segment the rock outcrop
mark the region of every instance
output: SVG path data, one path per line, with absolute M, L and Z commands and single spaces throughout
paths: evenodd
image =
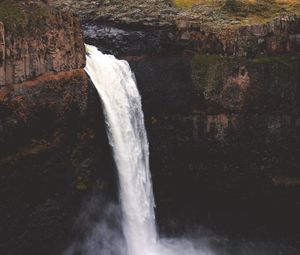
M 229 56 L 246 56 L 250 57 L 264 55 L 294 54 L 300 52 L 300 43 L 299 39 L 300 7 L 298 3 L 291 3 L 282 6 L 270 1 L 269 6 L 272 10 L 268 10 L 267 6 L 261 7 L 253 6 L 253 11 L 232 13 L 224 8 L 224 1 L 217 0 L 212 3 L 202 3 L 190 9 L 182 9 L 175 6 L 173 1 L 166 0 L 144 1 L 128 0 L 125 5 L 118 1 L 110 0 L 103 2 L 78 1 L 70 0 L 66 1 L 56 0 L 50 0 L 50 4 L 78 13 L 86 26 L 86 39 L 91 42 L 102 41 L 98 46 L 102 49 L 120 56 L 124 56 L 124 51 L 120 50 L 124 45 L 128 54 L 149 54 L 149 48 L 152 54 L 164 52 L 174 48 L 184 50 L 188 52 L 195 51 L 206 54 L 218 54 Z M 109 41 L 111 45 L 107 49 L 102 46 L 104 41 Z M 135 37 L 134 44 L 125 34 L 131 34 L 130 39 Z M 127 44 L 132 44 L 133 49 L 129 50 Z
M 299 154 L 300 142 L 299 65 L 300 6 L 298 2 L 268 1 L 247 1 L 261 6 L 246 6 L 234 13 L 224 9 L 224 0 L 204 1 L 190 9 L 177 7 L 172 3 L 188 1 L 150 0 L 130 0 L 123 2 L 112 0 L 94 2 L 50 0 L 50 4 L 72 10 L 83 19 L 86 41 L 96 45 L 103 51 L 128 60 L 136 76 L 142 99 L 150 145 L 150 161 L 156 198 L 158 220 L 161 226 L 171 218 L 190 221 L 192 227 L 197 222 L 222 232 L 247 236 L 279 239 L 282 232 L 289 233 L 289 240 L 299 240 L 299 232 L 294 224 L 299 213 Z
M 146 123 L 150 144 L 150 161 L 156 198 L 158 219 L 161 227 L 171 218 L 181 221 L 188 220 L 193 226 L 198 222 L 226 235 L 279 240 L 285 232 L 289 243 L 299 239 L 299 229 L 295 223 L 299 215 L 300 92 L 299 85 L 299 13 L 287 12 L 280 15 L 273 15 L 256 23 L 224 12 L 219 8 L 204 7 L 194 8 L 190 11 L 176 9 L 169 0 L 133 0 L 123 1 L 111 0 L 101 1 L 49 0 L 50 4 L 72 10 L 83 19 L 86 40 L 96 45 L 102 50 L 128 60 L 135 74 L 142 97 Z M 2 86 L 0 90 L 0 142 L 6 146 L 1 147 L 0 169 L 1 173 L 1 224 L 4 238 L 0 247 L 4 254 L 36 253 L 41 254 L 59 254 L 68 240 L 65 233 L 69 234 L 83 196 L 94 188 L 102 194 L 114 192 L 115 184 L 114 168 L 104 128 L 103 116 L 96 91 L 91 87 L 81 67 L 84 62 L 83 43 L 76 18 L 65 12 L 41 11 L 37 21 L 23 26 L 0 25 L 0 65 L 7 63 L 9 69 L 0 68 Z M 20 52 L 21 44 L 29 45 L 32 39 L 43 53 Z M 27 66 L 27 56 L 31 56 L 33 61 Z M 50 26 L 44 23 L 45 19 L 54 23 Z M 24 29 L 30 30 L 21 40 Z M 31 243 L 34 239 L 40 241 L 38 245 Z M 8 74 L 9 79 L 4 79 L 4 73 Z M 10 229 L 9 235 L 4 229 Z M 15 61 L 17 68 L 10 61 Z
M 5 80 L 5 72 L 4 68 L 5 58 L 6 53 L 5 52 L 5 36 L 4 25 L 1 21 L 0 24 L 0 84 L 3 85 L 6 83 Z
M 0 86 L 22 82 L 26 80 L 31 79 L 48 72 L 58 72 L 71 70 L 84 67 L 85 61 L 85 53 L 83 41 L 83 33 L 78 19 L 68 12 L 59 11 L 55 11 L 41 4 L 34 4 L 30 5 L 25 5 L 24 9 L 30 8 L 37 9 L 36 13 L 26 13 L 22 24 L 6 24 L 0 21 L 0 71 L 1 77 L 0 82 Z M 37 15 L 37 17 L 33 17 L 29 15 Z
M 56 10 L 38 1 L 26 1 L 2 0 L 0 4 L 0 170 L 0 237 L 0 246 L 1 254 L 61 254 L 73 237 L 72 230 L 82 202 L 93 186 L 103 194 L 113 186 L 112 161 L 106 136 L 99 98 L 83 69 L 85 62 L 85 53 L 83 35 L 79 19 L 69 12 Z
M 173 55 L 129 61 L 134 71 L 142 97 L 150 148 L 150 160 L 157 206 L 158 221 L 163 224 L 172 215 L 181 222 L 188 221 L 193 227 L 196 222 L 222 232 L 250 236 L 260 235 L 266 238 L 280 238 L 279 228 L 289 234 L 289 240 L 297 240 L 299 233 L 294 223 L 299 212 L 298 199 L 300 190 L 299 181 L 300 116 L 299 91 L 299 58 L 295 56 L 261 57 L 251 59 L 201 55 L 195 55 L 191 60 L 188 56 Z
M 195 20 L 181 19 L 177 20 L 176 24 L 178 30 L 177 37 L 180 43 L 189 50 L 191 50 L 203 53 L 239 56 L 246 56 L 251 57 L 255 56 L 268 55 L 293 54 L 299 53 L 300 49 L 300 16 L 284 14 L 265 24 L 259 24 L 236 26 L 224 28 L 204 25 Z

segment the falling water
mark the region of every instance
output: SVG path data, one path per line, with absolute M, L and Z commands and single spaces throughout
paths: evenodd
M 121 205 L 123 214 L 123 230 L 127 245 L 128 255 L 146 255 L 155 254 L 154 250 L 156 246 L 157 238 L 155 222 L 154 205 L 151 177 L 149 169 L 149 152 L 147 136 L 144 124 L 144 118 L 141 105 L 141 99 L 137 89 L 134 75 L 126 61 L 118 60 L 113 56 L 103 54 L 93 46 L 86 45 L 87 51 L 88 52 L 86 70 L 95 86 L 101 98 L 103 104 L 107 125 L 107 132 L 119 175 Z
M 85 70 L 89 75 L 97 90 L 102 101 L 110 145 L 111 145 L 119 176 L 121 205 L 123 217 L 122 226 L 127 246 L 127 255 L 210 255 L 215 254 L 204 245 L 195 249 L 194 244 L 188 240 L 182 239 L 158 239 L 156 229 L 154 209 L 154 201 L 151 177 L 149 167 L 149 149 L 141 103 L 141 98 L 137 89 L 135 77 L 126 61 L 118 60 L 113 56 L 103 54 L 93 46 L 86 45 L 87 53 L 87 64 Z M 94 255 L 95 251 L 87 254 Z M 102 236 L 96 236 L 100 240 Z M 113 252 L 107 252 L 110 254 L 116 254 Z M 96 239 L 93 234 L 92 239 Z M 118 243 L 116 239 L 113 243 Z
M 136 86 L 135 77 L 126 61 L 118 60 L 113 56 L 103 54 L 93 46 L 86 45 L 87 53 L 87 64 L 85 69 L 93 82 L 102 100 L 107 126 L 107 132 L 112 149 L 119 176 L 121 205 L 122 211 L 122 227 L 126 245 L 120 236 L 119 232 L 111 228 L 105 223 L 107 216 L 113 216 L 115 211 L 114 206 L 108 207 L 101 220 L 96 224 L 87 238 L 82 244 L 76 242 L 69 247 L 64 254 L 69 255 L 81 254 L 86 255 L 217 255 L 227 255 L 231 254 L 248 255 L 260 255 L 275 254 L 267 252 L 264 246 L 257 249 L 253 243 L 236 245 L 237 253 L 227 252 L 220 239 L 215 236 L 206 237 L 201 234 L 199 238 L 182 238 L 178 239 L 158 238 L 156 230 L 153 195 L 151 177 L 149 169 L 149 151 L 140 96 Z M 97 211 L 97 207 L 91 206 L 90 210 Z M 120 222 L 118 217 L 115 222 Z M 282 254 L 279 249 L 277 254 Z M 123 247 L 127 246 L 127 252 Z

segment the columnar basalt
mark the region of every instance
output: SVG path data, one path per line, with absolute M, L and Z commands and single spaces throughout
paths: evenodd
M 85 53 L 83 35 L 79 19 L 69 12 L 58 11 L 38 1 L 25 3 L 14 1 L 8 2 L 4 1 L 1 5 L 2 8 L 7 8 L 12 12 L 2 17 L 0 24 L 0 86 L 1 124 L 0 140 L 6 148 L 13 140 L 16 146 L 18 139 L 13 139 L 14 133 L 22 126 L 32 126 L 32 118 L 42 110 L 57 112 L 57 118 L 52 122 L 57 123 L 64 119 L 70 105 L 75 105 L 83 115 L 87 107 L 88 89 L 88 83 L 86 75 L 83 70 L 85 63 Z M 27 136 L 28 142 L 34 136 Z
M 177 34 L 179 42 L 189 49 L 199 52 L 204 53 L 241 56 L 247 56 L 249 57 L 265 55 L 294 54 L 300 51 L 300 17 L 297 15 L 289 15 L 285 14 L 278 17 L 268 23 L 264 24 L 242 25 L 230 26 L 222 28 L 217 26 L 211 26 L 200 24 L 197 20 L 179 19 L 176 22 L 178 30 L 178 34 Z
M 299 158 L 300 130 L 299 45 L 300 23 L 299 14 L 286 13 L 255 23 L 242 23 L 247 19 L 228 20 L 220 10 L 204 9 L 205 15 L 194 16 L 188 12 L 172 7 L 169 0 L 141 1 L 100 1 L 48 0 L 52 5 L 69 8 L 78 13 L 84 22 L 85 38 L 103 51 L 128 60 L 136 76 L 138 86 L 141 93 L 150 147 L 150 162 L 157 204 L 158 221 L 162 227 L 170 218 L 189 220 L 193 227 L 196 222 L 227 234 L 257 238 L 280 239 L 283 233 L 288 233 L 288 241 L 299 240 L 299 229 L 295 223 L 299 214 Z M 0 90 L 0 141 L 5 145 L 0 160 L 2 205 L 5 210 L 1 210 L 4 241 L 3 251 L 9 254 L 15 248 L 22 252 L 46 254 L 58 254 L 66 243 L 64 231 L 68 232 L 79 205 L 79 198 L 94 187 L 102 193 L 114 187 L 113 166 L 102 119 L 98 120 L 101 110 L 96 94 L 81 68 L 84 63 L 83 37 L 80 31 L 78 20 L 66 12 L 49 10 L 38 15 L 38 22 L 19 27 L 0 23 Z M 23 216 L 33 225 L 24 224 L 26 230 L 36 229 L 41 246 L 29 245 L 31 239 L 20 230 L 18 223 L 24 227 Z M 9 236 L 5 232 L 6 228 L 12 229 Z M 49 249 L 51 241 L 56 250 Z M 52 230 L 45 233 L 40 228 Z M 17 208 L 11 201 L 17 201 Z
M 85 63 L 85 58 L 83 40 L 83 34 L 80 25 L 79 20 L 69 12 L 55 11 L 41 4 L 32 4 L 32 6 L 26 6 L 26 8 L 36 8 L 38 13 L 26 13 L 22 24 L 0 24 L 0 44 L 1 50 L 0 69 L 1 75 L 0 86 L 17 83 L 34 78 L 42 74 L 49 72 L 57 72 L 70 70 L 83 67 Z M 31 15 L 37 15 L 34 19 Z
M 5 84 L 5 69 L 4 65 L 5 61 L 5 34 L 4 25 L 1 21 L 0 24 L 0 85 L 3 84 L 1 85 Z
M 56 10 L 38 1 L 26 1 L 2 0 L 0 4 L 0 146 L 0 194 L 1 208 L 0 213 L 1 237 L 0 244 L 1 254 L 61 254 L 72 235 L 72 228 L 83 198 L 94 187 L 104 193 L 113 186 L 106 183 L 107 178 L 112 180 L 112 162 L 104 127 L 104 122 L 101 118 L 101 108 L 98 97 L 83 68 L 85 64 L 85 52 L 83 34 L 79 19 L 69 12 Z M 92 117 L 97 115 L 97 121 Z

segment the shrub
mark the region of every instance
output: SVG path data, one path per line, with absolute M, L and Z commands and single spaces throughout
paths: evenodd
M 233 12 L 238 11 L 239 7 L 238 9 L 238 5 L 237 0 L 226 0 L 225 3 L 225 8 L 229 11 Z

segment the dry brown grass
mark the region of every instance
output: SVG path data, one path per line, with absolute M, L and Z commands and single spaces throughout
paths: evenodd
M 273 5 L 277 7 L 288 8 L 300 8 L 300 1 L 298 0 L 237 0 L 238 3 L 242 5 L 246 5 L 256 7 L 254 6 L 259 6 L 262 4 L 266 4 Z M 219 6 L 225 3 L 225 0 L 174 0 L 175 5 L 178 7 L 183 7 L 188 8 L 186 7 L 191 7 L 194 5 L 201 5 Z
M 260 24 L 268 22 L 281 13 L 292 13 L 300 15 L 300 0 L 236 0 L 236 3 L 234 3 L 234 7 L 225 4 L 226 0 L 173 0 L 175 5 L 179 8 L 195 14 L 199 13 L 202 17 L 210 12 L 200 10 L 211 10 L 215 12 L 219 12 L 220 15 L 215 15 L 212 19 L 216 21 L 220 19 L 234 21 L 238 22 L 239 25 L 256 24 Z

